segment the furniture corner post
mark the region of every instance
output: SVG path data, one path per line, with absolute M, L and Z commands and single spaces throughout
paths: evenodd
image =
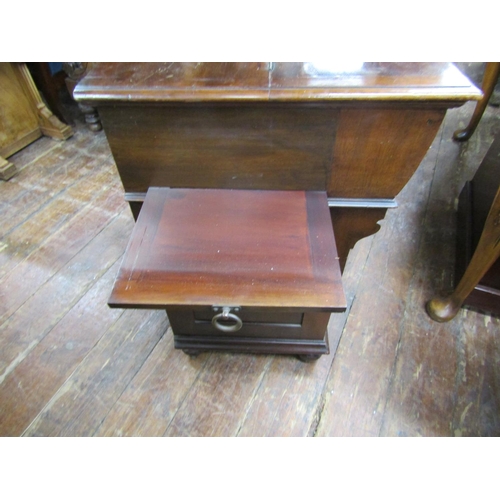
M 60 121 L 47 107 L 43 101 L 25 63 L 14 65 L 18 79 L 27 97 L 32 103 L 37 115 L 41 132 L 45 135 L 58 140 L 65 140 L 73 135 L 73 131 L 70 126 Z

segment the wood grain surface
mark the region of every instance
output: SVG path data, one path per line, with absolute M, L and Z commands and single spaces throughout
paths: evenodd
M 345 301 L 327 200 L 325 192 L 303 191 L 213 190 L 149 188 L 144 206 L 134 229 L 126 255 L 109 301 L 113 307 L 144 307 L 163 308 L 174 305 L 201 306 L 223 305 L 248 307 L 311 308 L 326 312 L 345 308 Z
M 125 188 L 127 192 L 145 192 L 152 186 L 204 188 L 324 190 L 325 174 L 331 163 L 337 113 L 334 109 L 313 108 L 305 105 L 293 107 L 255 105 L 238 107 L 200 104 L 195 106 L 131 106 L 125 105 L 99 107 L 99 112 Z
M 370 99 L 412 100 L 427 99 L 448 100 L 479 99 L 481 94 L 454 66 L 448 63 L 352 63 L 319 62 L 297 63 L 234 62 L 214 63 L 94 63 L 89 71 L 75 89 L 74 94 L 77 99 L 107 102 L 126 99 L 144 101 L 176 100 L 184 102 L 205 100 L 222 101 L 235 101 L 246 99 L 257 101 L 288 100 L 298 101 Z
M 26 95 L 21 84 L 18 80 L 17 74 L 11 63 L 3 62 L 0 65 L 0 156 L 8 157 L 15 153 L 38 138 L 42 135 L 38 122 L 37 111 Z

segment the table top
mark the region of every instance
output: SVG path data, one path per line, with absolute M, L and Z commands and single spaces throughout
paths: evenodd
M 89 71 L 73 91 L 76 100 L 107 102 L 113 101 L 144 102 L 172 101 L 177 102 L 221 101 L 296 101 L 300 102 L 370 100 L 421 100 L 462 102 L 480 99 L 482 94 L 452 63 L 338 62 L 332 61 L 313 62 L 235 62 L 213 63 L 204 62 L 126 63 L 92 63 Z
M 324 192 L 150 188 L 136 224 L 108 304 L 118 307 L 153 307 L 162 308 L 169 305 L 209 305 L 296 308 L 309 308 L 326 311 L 344 310 L 346 306 L 334 237 L 326 196 Z

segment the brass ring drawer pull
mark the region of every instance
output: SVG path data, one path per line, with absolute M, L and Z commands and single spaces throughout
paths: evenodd
M 215 315 L 212 319 L 212 325 L 217 329 L 223 332 L 235 332 L 241 329 L 243 325 L 242 320 L 235 314 L 230 312 L 231 308 L 229 307 L 223 307 L 222 312 Z M 236 323 L 228 325 L 219 323 L 220 318 L 224 321 L 232 320 Z

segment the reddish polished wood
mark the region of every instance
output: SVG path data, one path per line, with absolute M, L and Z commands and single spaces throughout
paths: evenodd
M 332 224 L 336 238 L 337 249 L 339 257 L 339 263 L 342 271 L 344 270 L 347 258 L 350 251 L 359 240 L 375 233 L 380 229 L 378 222 L 382 221 L 386 214 L 387 208 L 360 208 L 334 207 L 330 209 Z
M 480 93 L 451 63 L 376 63 L 321 61 L 323 62 L 273 63 L 260 62 L 190 63 L 96 63 L 75 90 L 75 99 L 97 102 L 127 101 L 157 102 L 174 101 L 178 102 L 221 101 L 231 102 L 244 100 L 259 101 L 293 101 L 330 100 L 337 101 L 357 99 L 391 100 L 458 101 L 480 98 Z
M 361 107 L 357 109 L 348 108 L 340 110 L 331 167 L 327 185 L 328 196 L 347 198 L 394 198 L 406 184 L 422 160 L 434 139 L 445 114 L 446 109 L 384 108 L 367 108 Z
M 168 305 L 209 306 L 213 305 L 292 308 L 312 308 L 324 311 L 333 311 L 346 307 L 335 245 L 325 192 L 173 189 L 151 188 L 137 222 L 109 303 L 114 306 L 151 307 L 163 308 Z
M 99 107 L 99 112 L 125 188 L 127 193 L 146 192 L 150 186 L 205 188 L 325 190 L 325 174 L 330 168 L 336 127 L 337 111 L 332 109 L 302 106 L 270 106 L 261 104 L 236 106 L 201 103 L 197 105 L 181 106 L 120 105 Z

